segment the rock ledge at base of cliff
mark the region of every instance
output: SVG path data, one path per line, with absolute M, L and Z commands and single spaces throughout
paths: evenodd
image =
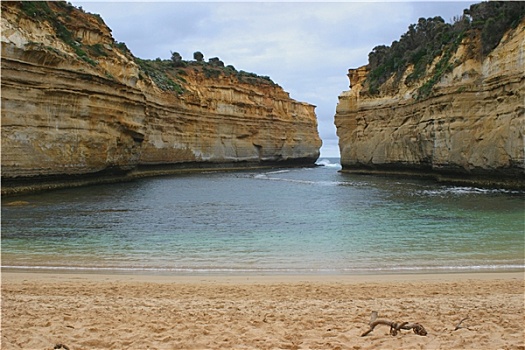
M 233 163 L 221 162 L 216 163 L 194 162 L 174 164 L 140 166 L 129 171 L 123 171 L 120 169 L 106 169 L 97 173 L 73 175 L 59 175 L 43 176 L 10 178 L 2 180 L 1 195 L 20 195 L 67 188 L 82 187 L 92 185 L 107 184 L 134 181 L 143 178 L 149 177 L 172 176 L 213 171 L 218 171 L 223 172 L 257 170 L 281 168 L 308 167 L 315 167 L 314 161 L 308 157 L 304 159 L 295 159 L 282 162 L 276 161 L 248 162 L 237 162 Z

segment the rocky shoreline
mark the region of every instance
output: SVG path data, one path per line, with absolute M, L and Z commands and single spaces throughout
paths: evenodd
M 2 180 L 1 193 L 3 197 L 31 194 L 39 192 L 69 188 L 80 187 L 92 185 L 107 184 L 132 181 L 144 178 L 208 172 L 213 171 L 229 172 L 279 168 L 310 167 L 314 167 L 316 159 L 309 159 L 305 158 L 286 161 L 281 161 L 213 163 L 189 163 L 140 166 L 135 169 L 128 171 L 123 171 L 119 169 L 108 169 L 96 173 L 76 175 L 63 175 L 11 178 Z
M 523 178 L 518 175 L 512 176 L 503 173 L 499 174 L 490 173 L 473 175 L 459 172 L 438 172 L 431 169 L 427 169 L 411 167 L 396 167 L 390 164 L 389 166 L 373 168 L 369 167 L 345 166 L 340 170 L 342 173 L 381 176 L 395 178 L 422 178 L 432 180 L 440 183 L 461 186 L 471 186 L 483 188 L 497 189 L 516 190 L 520 191 L 525 190 L 525 182 Z

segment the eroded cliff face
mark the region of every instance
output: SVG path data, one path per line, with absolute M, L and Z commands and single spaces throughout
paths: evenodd
M 313 163 L 318 157 L 321 143 L 317 133 L 317 124 L 314 111 L 314 106 L 292 100 L 281 88 L 273 84 L 263 84 L 255 85 L 241 82 L 234 76 L 221 75 L 212 80 L 206 78 L 198 71 L 189 68 L 184 75 L 185 85 L 185 92 L 181 94 L 143 92 L 148 102 L 148 131 L 143 144 L 140 161 L 141 165 L 183 162 L 251 162 L 300 161 Z
M 477 45 L 466 38 L 453 55 L 451 61 L 456 63 L 456 67 L 437 82 L 430 97 L 418 99 L 418 90 L 425 80 L 409 86 L 402 84 L 394 88 L 390 81 L 383 85 L 378 96 L 362 93 L 367 75 L 367 66 L 349 70 L 350 90 L 340 94 L 335 117 L 343 171 L 396 173 L 401 172 L 415 172 L 432 174 L 441 179 L 479 183 L 525 187 L 525 166 L 524 151 L 525 129 L 524 105 L 525 73 L 525 27 L 523 21 L 517 28 L 507 33 L 496 48 L 485 59 L 474 58 L 467 52 Z M 410 66 L 401 81 L 412 71 Z
M 118 179 L 154 172 L 174 170 L 180 168 L 275 164 L 313 164 L 318 157 L 321 141 L 318 135 L 315 106 L 295 101 L 278 85 L 262 80 L 246 82 L 234 75 L 222 74 L 207 77 L 205 63 L 177 69 L 178 78 L 168 71 L 165 76 L 177 89 L 163 89 L 137 64 L 135 59 L 122 43 L 115 42 L 109 29 L 98 16 L 85 13 L 65 3 L 43 3 L 29 6 L 14 2 L 2 2 L 2 59 L 1 63 L 2 85 L 2 193 L 12 193 L 25 189 L 50 188 L 103 180 Z

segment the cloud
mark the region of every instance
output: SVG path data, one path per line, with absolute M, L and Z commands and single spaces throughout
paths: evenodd
M 440 15 L 447 21 L 460 13 L 471 4 L 467 2 L 230 2 L 209 2 L 203 3 L 179 2 L 74 2 L 74 6 L 81 6 L 87 11 L 100 14 L 112 30 L 116 40 L 125 42 L 135 55 L 142 58 L 169 58 L 172 52 L 178 52 L 186 59 L 192 59 L 194 51 L 201 51 L 207 58 L 216 57 L 238 69 L 269 76 L 286 90 L 295 99 L 316 105 L 320 134 L 324 142 L 322 154 L 337 155 L 337 141 L 333 119 L 339 94 L 348 88 L 349 83 L 346 75 L 349 68 L 356 68 L 367 63 L 368 54 L 375 46 L 384 44 L 389 45 L 406 31 L 409 25 L 417 22 L 419 17 L 432 17 Z

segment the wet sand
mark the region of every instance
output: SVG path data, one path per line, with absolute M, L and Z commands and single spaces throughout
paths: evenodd
M 525 286 L 523 273 L 432 274 L 424 275 L 308 276 L 159 276 L 4 272 L 2 276 L 2 349 L 51 349 L 60 343 L 72 350 L 81 349 L 525 349 Z M 424 326 L 428 333 L 424 337 L 405 329 L 395 336 L 389 335 L 389 326 L 379 325 L 368 336 L 360 337 L 368 328 L 371 311 L 379 312 L 379 318 L 397 322 L 415 322 Z M 454 330 L 459 321 L 467 317 L 460 329 Z

